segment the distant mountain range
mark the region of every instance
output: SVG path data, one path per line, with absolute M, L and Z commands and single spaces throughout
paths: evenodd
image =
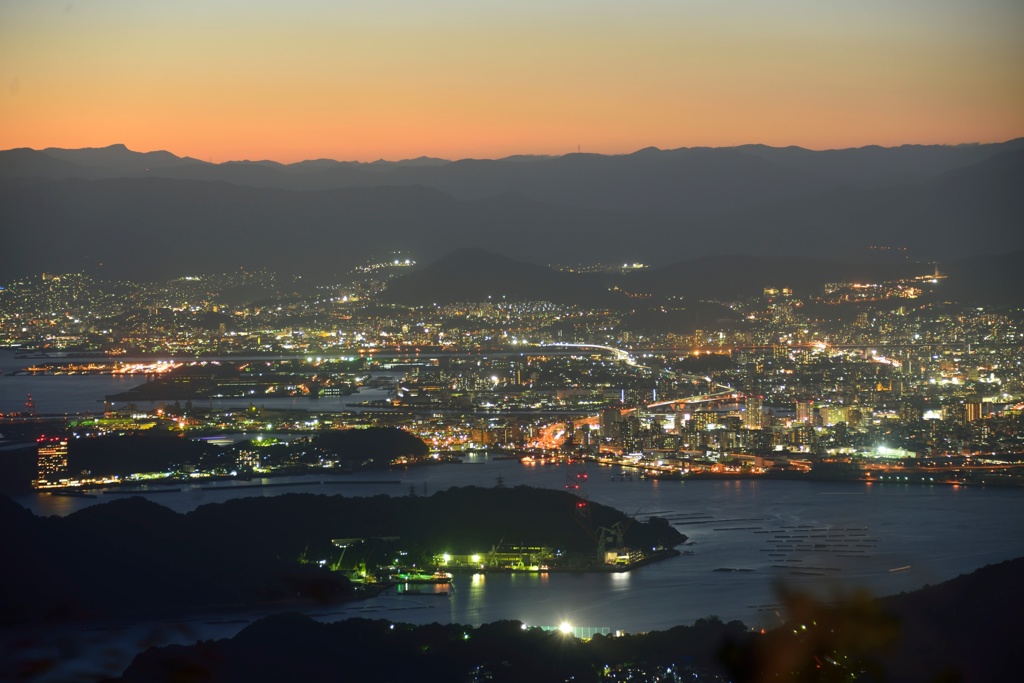
M 701 192 L 712 187 L 717 195 L 733 194 L 750 184 L 757 198 L 835 185 L 878 186 L 923 183 L 957 169 L 980 163 L 1008 151 L 1024 151 L 1024 137 L 1002 143 L 947 146 L 908 145 L 894 148 L 872 147 L 818 151 L 794 147 L 777 148 L 759 145 L 719 148 L 643 149 L 628 155 L 570 154 L 562 156 L 516 156 L 499 159 L 466 159 L 455 161 L 426 157 L 397 161 L 351 162 L 322 159 L 286 164 L 273 161 L 233 161 L 215 164 L 162 151 L 139 153 L 119 144 L 103 148 L 35 150 L 24 148 L 0 152 L 0 178 L 20 177 L 101 179 L 139 177 L 221 181 L 235 184 L 298 190 L 316 190 L 353 187 L 421 185 L 438 189 L 460 200 L 480 199 L 510 192 L 552 203 L 636 209 L 644 194 L 658 205 L 672 206 L 685 199 L 707 199 Z
M 847 261 L 888 260 L 941 260 L 1024 249 L 1024 138 L 996 144 L 853 149 L 824 151 L 758 146 L 664 150 L 650 148 L 626 155 L 571 154 L 563 156 L 451 161 L 427 158 L 366 163 L 317 160 L 285 165 L 270 161 L 211 163 L 163 152 L 137 153 L 119 145 L 97 149 L 17 149 L 0 152 L 0 271 L 7 277 L 50 271 L 92 271 L 115 277 L 155 278 L 257 265 L 318 276 L 342 272 L 371 256 L 400 250 L 431 261 L 460 246 L 483 248 L 531 263 L 639 260 L 659 265 L 715 254 L 801 256 Z

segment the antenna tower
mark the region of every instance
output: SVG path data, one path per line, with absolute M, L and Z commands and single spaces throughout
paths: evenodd
M 575 517 L 579 520 L 590 520 L 590 508 L 588 495 L 586 487 L 587 474 L 583 466 L 583 461 L 570 455 L 567 459 L 567 465 L 565 489 L 576 496 L 574 511 Z

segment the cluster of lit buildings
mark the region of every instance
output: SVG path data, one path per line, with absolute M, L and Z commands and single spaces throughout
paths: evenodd
M 370 369 L 391 386 L 390 399 L 362 406 L 357 392 L 346 410 L 276 409 L 265 394 L 244 408 L 228 410 L 167 403 L 158 409 L 132 413 L 131 407 L 95 420 L 77 422 L 75 437 L 126 432 L 172 433 L 195 437 L 234 433 L 261 434 L 258 445 L 220 462 L 216 476 L 239 471 L 272 471 L 296 466 L 334 467 L 329 456 L 310 464 L 303 452 L 280 447 L 302 446 L 301 436 L 329 429 L 387 426 L 403 429 L 423 440 L 435 455 L 485 450 L 535 458 L 582 457 L 662 475 L 706 473 L 766 474 L 774 471 L 806 471 L 814 461 L 835 460 L 890 463 L 941 458 L 970 458 L 1011 463 L 1024 459 L 1024 409 L 1014 377 L 990 366 L 977 380 L 933 382 L 926 366 L 883 361 L 877 353 L 855 353 L 818 346 L 808 351 L 784 346 L 700 355 L 649 354 L 640 359 L 611 352 L 605 347 L 581 345 L 577 347 L 536 347 L 511 354 L 426 354 L 387 361 L 362 359 L 361 374 Z M 71 479 L 60 473 L 62 459 L 48 441 L 39 447 L 39 480 Z M 951 357 L 946 373 L 979 361 L 972 355 Z M 313 359 L 287 361 L 287 365 L 312 371 L 324 363 Z M 271 452 L 258 446 L 278 446 L 275 458 L 262 457 Z M 276 362 L 257 362 L 280 372 Z M 989 394 L 990 383 L 1001 391 Z
M 884 283 L 832 283 L 818 292 L 800 292 L 770 283 L 759 295 L 718 302 L 733 318 L 719 329 L 710 319 L 701 329 L 658 330 L 633 323 L 628 311 L 499 299 L 429 306 L 384 304 L 378 294 L 414 260 L 402 258 L 365 265 L 337 285 L 310 287 L 299 278 L 244 271 L 221 276 L 184 277 L 157 285 L 100 282 L 83 275 L 54 275 L 3 284 L 0 290 L 0 344 L 29 353 L 77 353 L 236 356 L 251 354 L 291 356 L 312 365 L 344 356 L 361 364 L 350 375 L 302 370 L 269 395 L 250 368 L 235 381 L 253 383 L 255 411 L 195 411 L 175 417 L 174 426 L 187 434 L 221 430 L 298 431 L 375 424 L 402 426 L 439 451 L 498 448 L 600 455 L 695 453 L 714 459 L 785 452 L 820 458 L 870 454 L 897 457 L 965 456 L 1016 459 L 1024 452 L 1020 415 L 1024 393 L 1024 312 L 1018 309 L 955 305 L 920 296 L 939 276 Z M 375 406 L 360 406 L 360 393 L 352 395 L 352 410 L 327 416 L 311 405 L 306 418 L 262 408 L 258 399 L 360 389 L 357 371 L 388 371 L 393 391 Z M 44 372 L 183 372 L 179 365 L 125 362 L 121 365 L 47 364 Z

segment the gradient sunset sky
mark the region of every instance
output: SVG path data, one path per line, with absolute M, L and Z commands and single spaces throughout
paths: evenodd
M 162 149 L 205 160 L 333 158 L 343 160 L 401 159 L 423 155 L 456 158 L 575 152 L 624 153 L 651 145 L 666 148 L 760 143 L 821 149 L 876 144 L 994 142 L 1024 136 L 1024 2 L 1017 0 L 637 0 L 630 1 L 528 0 L 489 2 L 478 0 L 166 0 L 0 0 L 0 149 L 124 145 L 139 151 Z

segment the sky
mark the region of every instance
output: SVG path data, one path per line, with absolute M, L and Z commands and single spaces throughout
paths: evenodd
M 173 0 L 0 0 L 0 148 L 97 147 L 120 143 L 138 151 L 162 150 L 206 160 L 272 159 L 285 162 L 316 158 L 365 161 L 419 157 L 494 158 L 515 154 L 626 153 L 650 146 L 669 148 L 757 143 L 818 149 L 881 145 L 995 142 L 1024 136 L 1024 3 L 1019 0 L 629 0 L 372 0 Z

